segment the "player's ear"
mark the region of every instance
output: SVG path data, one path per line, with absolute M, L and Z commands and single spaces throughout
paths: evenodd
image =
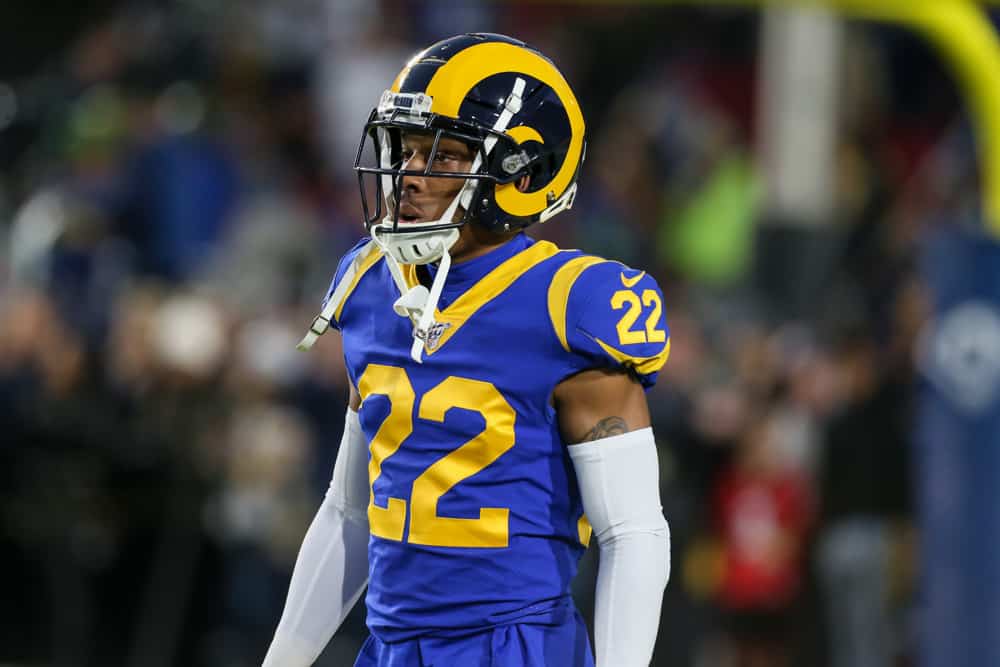
M 525 174 L 516 182 L 516 187 L 519 192 L 526 192 L 530 184 L 531 178 L 529 174 Z

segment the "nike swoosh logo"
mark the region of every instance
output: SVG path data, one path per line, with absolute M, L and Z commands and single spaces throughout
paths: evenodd
M 639 274 L 633 278 L 627 279 L 623 271 L 620 275 L 621 282 L 625 288 L 631 288 L 635 286 L 644 276 L 645 272 L 644 271 Z

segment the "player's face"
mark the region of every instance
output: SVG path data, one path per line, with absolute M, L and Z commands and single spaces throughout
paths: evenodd
M 465 181 L 458 178 L 442 178 L 415 176 L 405 176 L 402 180 L 402 187 L 399 216 L 400 224 L 434 221 L 440 218 L 458 194 Z M 474 156 L 473 149 L 462 141 L 443 137 L 439 142 L 436 153 L 431 157 L 434 135 L 411 133 L 402 136 L 402 168 L 406 170 L 424 170 L 429 159 L 433 161 L 432 171 L 445 172 L 466 172 L 470 169 Z M 459 219 L 465 211 L 459 206 L 453 219 Z

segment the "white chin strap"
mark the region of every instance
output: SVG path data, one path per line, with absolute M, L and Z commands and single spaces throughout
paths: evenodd
M 400 265 L 392 254 L 386 252 L 386 262 L 395 283 L 402 294 L 394 303 L 393 308 L 398 315 L 409 318 L 413 326 L 413 339 L 410 352 L 411 358 L 418 363 L 422 363 L 422 355 L 426 344 L 428 350 L 433 350 L 443 330 L 441 324 L 435 321 L 434 316 L 451 264 L 451 258 L 447 248 L 442 243 L 436 250 L 440 259 L 439 266 L 430 290 L 420 283 L 412 288 L 407 286 Z
M 456 227 L 451 229 L 390 235 L 384 235 L 391 240 L 385 241 L 377 235 L 374 228 L 372 234 L 374 242 L 384 251 L 387 267 L 401 295 L 394 303 L 394 310 L 400 316 L 409 317 L 413 325 L 413 342 L 411 348 L 411 358 L 422 364 L 422 352 L 426 341 L 428 349 L 433 349 L 437 336 L 431 336 L 435 330 L 440 335 L 434 316 L 451 263 L 449 249 L 459 237 L 459 231 Z M 440 259 L 438 270 L 430 290 L 421 284 L 409 287 L 404 279 L 401 264 L 426 264 Z

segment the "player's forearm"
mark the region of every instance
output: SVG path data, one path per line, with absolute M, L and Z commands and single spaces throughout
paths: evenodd
M 665 522 L 659 531 L 623 535 L 600 544 L 600 564 L 598 573 L 595 608 L 595 650 L 598 667 L 604 667 L 612 665 L 626 667 L 649 665 L 658 628 L 663 591 L 669 576 L 669 536 Z
M 367 479 L 367 444 L 362 434 L 356 411 L 347 410 L 345 429 L 329 490 L 303 541 L 294 569 L 283 613 L 271 645 L 263 663 L 264 667 L 307 667 L 314 662 L 359 598 L 367 582 L 368 573 L 367 550 L 369 531 L 366 513 L 369 495 Z
M 264 663 L 264 667 L 306 667 L 312 665 L 359 598 L 367 582 L 367 545 L 369 533 L 368 523 L 349 518 L 327 498 L 324 502 L 305 537 L 294 569 L 284 610 Z
M 669 577 L 670 565 L 669 530 L 660 508 L 657 457 L 651 429 L 647 428 L 572 446 L 568 449 L 576 471 L 585 512 L 593 528 L 600 550 L 595 616 L 595 635 L 597 667 L 643 667 L 649 664 L 658 627 L 663 591 Z

